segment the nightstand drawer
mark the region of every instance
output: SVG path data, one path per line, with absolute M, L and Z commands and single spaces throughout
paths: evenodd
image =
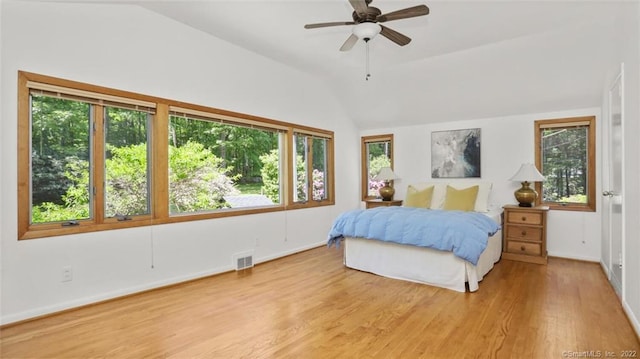
M 506 229 L 506 234 L 508 239 L 518 239 L 530 241 L 534 241 L 541 242 L 542 238 L 543 232 L 541 227 L 531 227 L 523 226 L 509 225 Z
M 528 212 L 509 211 L 506 219 L 508 223 L 524 224 L 537 225 L 541 225 L 543 220 L 542 213 Z
M 537 243 L 524 242 L 512 241 L 508 241 L 507 248 L 507 252 L 523 254 L 536 256 L 540 256 L 542 252 L 541 248 L 541 244 Z

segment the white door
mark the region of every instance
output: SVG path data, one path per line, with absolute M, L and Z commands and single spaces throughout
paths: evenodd
M 618 296 L 622 296 L 624 268 L 623 257 L 624 259 L 623 236 L 623 199 L 622 195 L 623 189 L 623 149 L 624 92 L 623 81 L 624 67 L 622 66 L 619 74 L 609 92 L 608 133 L 604 143 L 608 151 L 608 166 L 603 166 L 608 169 L 607 177 L 604 181 L 603 194 L 603 229 L 609 237 L 610 248 L 609 273 L 611 282 Z

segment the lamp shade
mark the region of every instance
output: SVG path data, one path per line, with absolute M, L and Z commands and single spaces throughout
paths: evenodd
M 515 175 L 510 178 L 511 181 L 524 182 L 539 182 L 545 180 L 544 176 L 540 173 L 534 165 L 530 163 L 522 164 L 520 168 Z
M 377 34 L 381 32 L 381 26 L 375 23 L 369 22 L 363 22 L 354 26 L 352 30 L 353 34 L 357 36 L 358 38 L 362 40 L 366 39 L 370 40 L 374 38 Z
M 382 181 L 390 181 L 398 178 L 390 167 L 382 167 L 379 172 L 374 178 L 375 180 Z
M 520 168 L 516 174 L 509 179 L 513 181 L 521 182 L 522 187 L 514 192 L 516 199 L 519 203 L 519 207 L 532 207 L 538 196 L 538 193 L 531 187 L 529 182 L 537 182 L 545 180 L 544 176 L 540 173 L 534 165 L 530 163 L 524 163 Z

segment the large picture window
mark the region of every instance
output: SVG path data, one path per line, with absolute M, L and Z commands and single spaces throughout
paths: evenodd
M 169 189 L 170 213 L 175 214 L 231 208 L 242 208 L 275 205 L 281 203 L 280 172 L 281 142 L 280 131 L 250 128 L 241 124 L 230 124 L 220 123 L 214 119 L 198 119 L 173 113 L 170 117 L 169 136 Z
M 539 195 L 537 200 L 539 204 L 547 205 L 554 209 L 590 211 L 595 211 L 596 206 L 595 185 L 595 116 L 535 121 L 536 165 L 545 178 L 544 182 L 536 184 L 536 189 Z
M 376 181 L 375 177 L 379 172 L 382 167 L 389 167 L 393 168 L 393 134 L 386 134 L 382 135 L 366 136 L 361 138 L 361 157 L 362 171 L 361 175 L 362 183 L 362 196 L 363 200 L 379 196 L 378 189 L 385 185 L 383 181 Z
M 18 239 L 26 239 L 85 232 L 293 209 L 333 204 L 333 132 L 217 109 L 19 71 L 18 114 Z

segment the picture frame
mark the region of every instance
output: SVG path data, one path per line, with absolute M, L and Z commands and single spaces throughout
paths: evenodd
M 435 131 L 431 133 L 431 178 L 481 178 L 481 128 L 467 129 L 439 131 Z

